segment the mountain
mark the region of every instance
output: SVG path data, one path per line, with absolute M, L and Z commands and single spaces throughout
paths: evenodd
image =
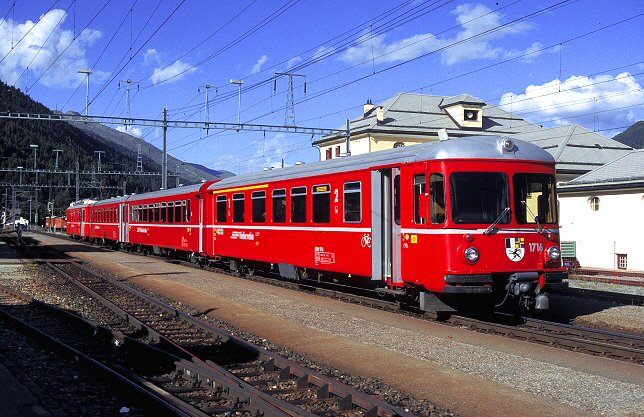
M 78 120 L 69 123 L 83 132 L 107 145 L 116 149 L 121 153 L 130 157 L 136 164 L 128 170 L 135 171 L 137 160 L 140 154 L 144 171 L 161 172 L 162 150 L 135 136 L 98 123 L 87 123 L 80 114 L 73 112 L 67 112 L 66 115 L 78 116 Z M 173 174 L 178 174 L 180 183 L 185 185 L 225 178 L 235 175 L 229 171 L 209 169 L 201 165 L 181 161 L 168 154 L 168 173 Z M 172 182 L 169 176 L 168 183 Z M 169 187 L 175 186 L 169 183 Z
M 624 144 L 632 147 L 638 149 L 644 148 L 644 121 L 638 121 L 623 132 L 613 137 L 613 139 Z
M 34 220 L 38 217 L 39 223 L 43 223 L 48 207 L 54 207 L 53 215 L 61 215 L 70 202 L 80 199 L 102 199 L 119 195 L 158 190 L 161 184 L 160 169 L 162 151 L 138 138 L 97 123 L 79 121 L 70 123 L 59 121 L 7 118 L 8 113 L 17 114 L 55 114 L 50 109 L 32 99 L 18 89 L 0 81 L 0 117 L 0 136 L 0 185 L 5 191 L 5 197 L 0 203 L 6 212 L 12 210 Z M 226 171 L 204 170 L 169 156 L 168 161 L 168 187 L 174 187 L 179 184 L 187 185 L 234 175 Z M 174 173 L 179 175 L 178 181 Z

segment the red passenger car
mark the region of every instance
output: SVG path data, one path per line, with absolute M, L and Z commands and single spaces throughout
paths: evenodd
M 217 263 L 236 271 L 271 270 L 287 279 L 325 281 L 375 290 L 428 311 L 443 311 L 455 306 L 513 303 L 529 309 L 548 309 L 548 289 L 566 285 L 567 274 L 561 266 L 553 158 L 549 153 L 530 143 L 498 137 L 467 137 L 435 142 L 230 178 L 214 183 L 129 197 L 125 201 L 119 241 L 128 247 L 149 248 L 158 253 L 173 251 L 186 254 L 194 261 Z

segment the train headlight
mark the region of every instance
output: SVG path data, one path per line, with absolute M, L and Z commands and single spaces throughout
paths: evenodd
M 463 253 L 465 258 L 468 262 L 474 263 L 478 261 L 480 256 L 479 251 L 474 247 L 467 247 L 464 251 Z
M 560 250 L 558 246 L 551 246 L 547 248 L 546 253 L 547 259 L 550 261 L 556 261 L 560 259 L 561 254 Z

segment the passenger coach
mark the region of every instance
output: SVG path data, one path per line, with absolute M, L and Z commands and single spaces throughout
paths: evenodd
M 556 286 L 564 286 L 567 276 L 560 259 L 554 160 L 549 153 L 530 143 L 498 137 L 467 137 L 423 144 L 229 178 L 216 182 L 128 197 L 90 206 L 89 210 L 112 207 L 118 218 L 118 243 L 129 248 L 146 248 L 159 254 L 184 253 L 194 261 L 217 263 L 233 270 L 248 273 L 258 269 L 272 271 L 287 279 L 336 282 L 357 287 L 373 289 L 429 311 L 442 311 L 469 305 L 484 306 L 506 303 L 539 310 L 548 308 L 547 290 Z

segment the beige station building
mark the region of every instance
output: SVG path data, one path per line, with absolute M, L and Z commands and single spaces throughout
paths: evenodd
M 534 142 L 553 155 L 557 163 L 557 181 L 569 181 L 624 156 L 634 149 L 577 125 L 569 125 L 552 128 L 543 128 L 468 94 L 453 96 L 442 96 L 405 93 L 400 93 L 377 105 L 369 101 L 364 105 L 362 114 L 349 121 L 349 138 L 347 142 L 346 125 L 339 128 L 337 133 L 324 136 L 312 143 L 320 150 L 320 160 L 335 159 L 349 154 L 354 155 L 439 140 L 443 137 L 455 138 L 474 135 L 504 136 Z

